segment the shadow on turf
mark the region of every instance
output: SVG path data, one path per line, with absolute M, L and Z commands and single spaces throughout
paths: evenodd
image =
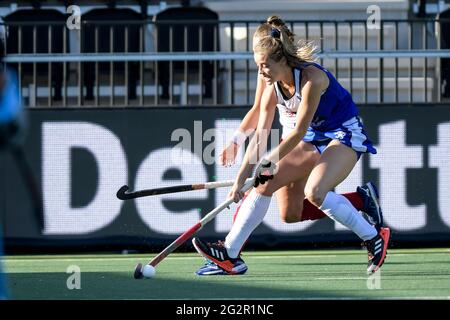
M 356 265 L 361 266 L 363 272 L 366 269 L 364 269 L 366 265 L 365 263 L 355 262 L 340 262 L 326 263 L 322 262 L 318 263 L 296 262 L 273 262 L 270 264 L 275 265 L 285 265 L 302 266 L 306 265 L 315 266 L 319 266 L 317 265 L 324 266 L 328 266 L 347 265 Z
M 282 289 L 270 287 L 270 280 L 265 287 L 253 285 L 254 277 L 241 277 L 219 276 L 212 278 L 192 276 L 192 279 L 171 279 L 166 276 L 134 281 L 131 274 L 119 273 L 83 272 L 81 278 L 81 289 L 68 290 L 66 284 L 69 274 L 63 273 L 14 273 L 8 275 L 8 282 L 12 299 L 31 299 L 44 300 L 49 299 L 53 300 L 66 299 L 123 299 L 268 299 L 272 298 L 289 299 L 315 298 L 322 299 L 343 297 L 334 290 L 315 290 L 299 288 L 295 289 Z M 345 297 L 361 298 L 362 290 L 352 295 L 346 290 Z M 250 282 L 248 286 L 242 283 L 246 281 Z M 307 279 L 301 280 L 308 284 Z
M 389 264 L 398 265 L 413 265 L 411 264 L 418 265 L 424 265 L 428 264 L 432 265 L 439 264 L 448 264 L 448 260 L 435 260 L 431 261 L 422 261 L 406 262 L 402 262 L 398 261 L 394 262 L 389 262 Z
M 363 270 L 364 270 L 365 265 L 364 263 L 356 262 L 339 262 L 337 261 L 335 262 L 328 263 L 324 262 L 320 262 L 320 266 L 327 266 L 346 265 L 350 266 L 351 265 L 357 265 L 362 266 Z M 282 265 L 305 266 L 303 265 L 317 266 L 318 264 L 317 262 L 311 263 L 305 262 L 301 261 L 303 262 L 273 262 L 270 264 L 275 265 Z M 420 265 L 430 264 L 432 265 L 438 263 L 448 263 L 448 260 L 434 260 L 432 261 L 414 261 L 413 265 L 415 265 L 422 264 Z M 407 262 L 395 261 L 393 262 L 389 261 L 389 257 L 388 255 L 385 265 L 410 265 L 413 263 L 411 262 Z

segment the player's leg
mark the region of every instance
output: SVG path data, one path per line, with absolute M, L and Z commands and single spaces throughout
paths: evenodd
M 298 188 L 297 184 L 304 185 L 309 174 L 319 157 L 319 155 L 314 147 L 310 144 L 302 141 L 286 156 L 278 163 L 278 170 L 273 179 L 262 185 L 260 185 L 252 191 L 242 205 L 231 230 L 225 240 L 225 245 L 231 256 L 235 256 L 240 252 L 243 245 L 253 231 L 263 220 L 270 203 L 271 196 L 281 188 L 292 186 L 296 190 L 300 192 L 296 197 L 294 201 L 281 210 L 282 218 L 285 221 L 289 219 L 287 213 L 294 212 L 297 214 L 302 211 L 302 206 L 303 192 Z
M 314 166 L 312 162 L 303 162 L 301 171 L 304 173 L 301 179 L 287 184 L 276 191 L 276 196 L 281 219 L 287 223 L 294 223 L 309 220 L 317 220 L 328 216 L 316 206 L 311 203 L 308 199 L 304 197 L 304 191 L 306 180 L 321 155 L 317 152 L 313 151 L 320 151 L 310 143 L 302 142 L 302 152 L 314 152 L 316 156 Z M 356 209 L 362 213 L 368 220 L 378 228 L 382 225 L 382 220 L 381 209 L 378 202 L 378 193 L 375 186 L 371 182 L 358 188 L 356 192 L 345 193 L 341 194 L 348 199 Z M 296 161 L 298 154 L 289 154 L 282 160 L 286 168 L 286 172 L 293 172 L 298 170 Z
M 326 214 L 304 197 L 304 190 L 306 182 L 306 178 L 304 180 L 291 183 L 287 186 L 281 188 L 276 192 L 276 196 L 281 220 L 287 223 L 293 223 L 310 220 L 318 220 L 328 216 Z M 378 211 L 380 211 L 379 206 L 375 208 L 374 200 L 366 195 L 367 186 L 357 187 L 358 192 L 345 193 L 341 195 L 346 197 L 358 211 L 366 215 L 371 224 L 378 225 L 377 223 L 378 219 L 372 218 L 372 215 L 379 216 Z M 373 212 L 367 214 L 367 208 L 374 208 Z M 359 193 L 364 191 L 364 196 Z M 374 186 L 370 183 L 371 186 Z
M 316 220 L 327 216 L 319 209 L 313 205 L 306 199 L 304 197 L 304 190 L 307 176 L 300 181 L 292 182 L 276 191 L 276 195 L 281 219 L 283 222 L 290 223 L 298 222 L 303 220 L 302 213 L 306 211 L 307 219 Z M 224 275 L 229 274 L 221 268 L 215 263 L 209 259 L 206 259 L 205 264 L 196 271 L 196 275 Z M 233 219 L 233 224 L 241 212 L 241 208 L 247 197 L 244 197 L 241 205 L 237 209 Z M 242 262 L 239 271 L 233 274 L 244 274 L 248 268 Z M 243 229 L 251 227 L 250 223 L 246 223 L 241 226 Z M 241 252 L 245 244 L 245 238 L 242 238 L 243 243 L 240 250 Z M 241 233 L 236 234 L 241 236 Z
M 228 256 L 232 259 L 238 258 L 243 246 L 251 233 L 263 220 L 270 202 L 264 204 L 261 211 L 257 203 L 265 201 L 266 197 L 276 191 L 281 218 L 284 221 L 290 223 L 307 220 L 315 220 L 320 219 L 326 216 L 323 212 L 304 198 L 304 189 L 306 181 L 310 173 L 320 156 L 315 147 L 311 143 L 301 142 L 292 152 L 281 160 L 278 164 L 280 169 L 274 179 L 265 184 L 260 186 L 258 192 L 250 192 L 250 198 L 246 198 L 241 204 L 236 213 L 234 218 L 239 217 L 238 221 L 233 226 L 224 243 L 220 242 L 210 245 L 216 246 L 212 251 L 220 255 L 220 251 L 226 251 L 218 258 Z M 209 275 L 228 274 L 216 265 L 211 259 L 207 258 L 205 265 L 198 269 L 196 274 L 201 275 Z M 361 203 L 359 210 L 363 207 L 363 202 L 357 192 L 345 194 L 353 203 Z M 239 264 L 239 268 L 235 268 L 233 274 L 242 274 L 246 272 L 247 268 L 244 262 L 239 258 L 235 264 Z M 200 248 L 200 251 L 211 251 L 207 244 L 202 243 L 200 239 L 196 239 L 192 242 L 197 242 L 196 248 Z M 298 180 L 292 182 L 293 178 Z M 259 197 L 258 193 L 263 195 Z M 222 248 L 224 244 L 226 248 Z
M 228 275 L 228 273 L 211 260 L 207 258 L 205 258 L 205 262 L 204 263 L 195 273 L 200 276 L 217 275 Z M 239 214 L 240 208 L 242 204 L 251 190 L 249 190 L 245 195 L 241 202 L 241 203 L 237 208 L 233 216 L 233 220 L 232 223 L 234 224 L 238 214 Z M 244 268 L 243 266 L 239 271 L 233 274 L 245 274 L 248 268 L 247 269 L 246 264 Z
M 301 142 L 285 157 L 278 164 L 278 170 L 274 178 L 252 190 L 242 204 L 238 214 L 234 223 L 224 242 L 207 244 L 196 238 L 193 239 L 193 243 L 198 252 L 206 258 L 211 260 L 230 273 L 235 273 L 240 271 L 243 267 L 243 262 L 239 255 L 243 245 L 256 227 L 262 222 L 270 204 L 272 194 L 282 187 L 292 182 L 305 179 L 317 160 L 318 154 L 314 147 L 308 143 Z
M 375 271 L 381 266 L 385 259 L 387 246 L 389 238 L 389 230 L 382 227 L 380 233 L 359 214 L 352 204 L 343 196 L 335 193 L 331 191 L 347 177 L 358 160 L 357 154 L 354 150 L 334 139 L 328 146 L 322 154 L 318 162 L 312 171 L 305 188 L 305 194 L 308 199 L 333 219 L 339 222 L 354 232 L 362 239 L 366 242 L 368 249 L 373 256 L 369 264 L 368 271 L 371 272 Z
M 286 223 L 294 223 L 302 221 L 302 217 L 304 209 L 304 190 L 306 183 L 306 178 L 302 179 L 304 180 L 294 182 L 287 185 L 281 188 L 275 193 L 280 216 L 281 220 Z M 322 217 L 326 216 L 323 212 Z
M 281 173 L 285 177 L 280 177 L 282 181 L 288 182 L 275 191 L 281 220 L 287 223 L 294 223 L 302 221 L 302 213 L 304 210 L 304 190 L 307 179 L 311 171 L 320 157 L 320 155 L 312 144 L 302 141 L 297 149 L 285 156 L 279 163 L 285 170 Z M 292 173 L 296 173 L 296 181 L 289 181 L 289 176 L 292 176 Z M 319 209 L 314 209 L 320 212 L 315 212 L 318 218 L 325 216 Z M 271 192 L 269 184 L 266 188 L 262 187 L 261 190 L 264 192 Z M 306 208 L 308 208 L 308 204 L 306 202 Z
M 290 223 L 312 220 L 312 221 L 321 219 L 328 216 L 324 212 L 314 205 L 306 198 L 304 198 L 304 191 L 306 180 L 292 182 L 287 186 L 281 188 L 276 192 L 276 196 L 281 219 L 283 222 Z M 341 195 L 349 200 L 354 207 L 373 225 L 379 230 L 382 226 L 383 220 L 381 207 L 379 206 L 378 192 L 374 184 L 370 182 L 362 186 L 358 186 L 356 192 L 344 193 Z

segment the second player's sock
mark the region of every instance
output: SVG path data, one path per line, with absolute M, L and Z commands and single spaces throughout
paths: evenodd
M 353 206 L 354 207 L 358 210 L 362 210 L 364 207 L 364 203 L 362 198 L 358 192 L 352 192 L 350 193 L 346 193 L 340 194 L 343 196 L 348 199 Z
M 301 221 L 310 220 L 316 220 L 321 219 L 327 216 L 324 212 L 314 205 L 307 199 L 305 198 L 303 202 L 303 209 L 301 213 Z M 351 193 L 346 193 L 341 195 L 349 200 L 352 205 L 358 210 L 362 210 L 363 206 L 363 201 L 360 195 L 356 191 Z
M 242 247 L 252 232 L 263 220 L 270 205 L 271 197 L 262 195 L 258 193 L 253 189 L 239 208 L 239 213 L 236 218 L 229 233 L 225 239 L 225 248 L 227 249 L 228 255 L 232 258 L 236 258 L 241 250 Z

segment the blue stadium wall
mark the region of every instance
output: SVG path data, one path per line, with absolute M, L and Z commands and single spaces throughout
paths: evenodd
M 220 150 L 247 111 L 245 107 L 161 108 L 63 109 L 38 109 L 29 111 L 30 123 L 25 149 L 44 195 L 44 229 L 40 231 L 33 213 L 30 197 L 12 157 L 6 153 L 0 154 L 0 216 L 8 252 L 23 250 L 50 251 L 56 249 L 131 249 L 156 250 L 172 241 L 209 211 L 225 199 L 228 189 L 206 190 L 143 198 L 124 202 L 116 199 L 116 191 L 126 183 L 133 189 L 140 189 L 234 178 L 238 167 L 224 168 L 204 156 L 214 155 L 214 149 Z M 367 130 L 378 151 L 377 155 L 363 156 L 347 180 L 337 188 L 338 192 L 352 192 L 360 184 L 371 180 L 378 185 L 386 224 L 392 229 L 393 245 L 400 246 L 411 244 L 434 245 L 448 245 L 450 241 L 450 108 L 443 106 L 411 106 L 385 105 L 381 107 L 362 107 L 360 111 Z M 360 241 L 356 236 L 329 218 L 286 225 L 279 219 L 275 197 L 264 221 L 255 231 L 248 244 L 249 248 L 307 247 L 325 245 L 357 245 Z M 210 239 L 223 238 L 229 230 L 236 205 L 229 210 L 225 210 L 201 230 L 200 236 Z M 271 141 L 278 141 L 276 131 Z

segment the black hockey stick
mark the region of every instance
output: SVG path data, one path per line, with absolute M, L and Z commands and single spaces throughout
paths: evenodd
M 234 180 L 230 180 L 228 181 L 209 182 L 198 184 L 182 185 L 167 187 L 139 190 L 141 191 L 128 192 L 129 188 L 127 185 L 122 186 L 118 191 L 116 195 L 120 200 L 128 200 L 137 198 L 142 197 L 158 195 L 170 193 L 174 193 L 181 192 L 197 190 L 210 189 L 233 186 Z

